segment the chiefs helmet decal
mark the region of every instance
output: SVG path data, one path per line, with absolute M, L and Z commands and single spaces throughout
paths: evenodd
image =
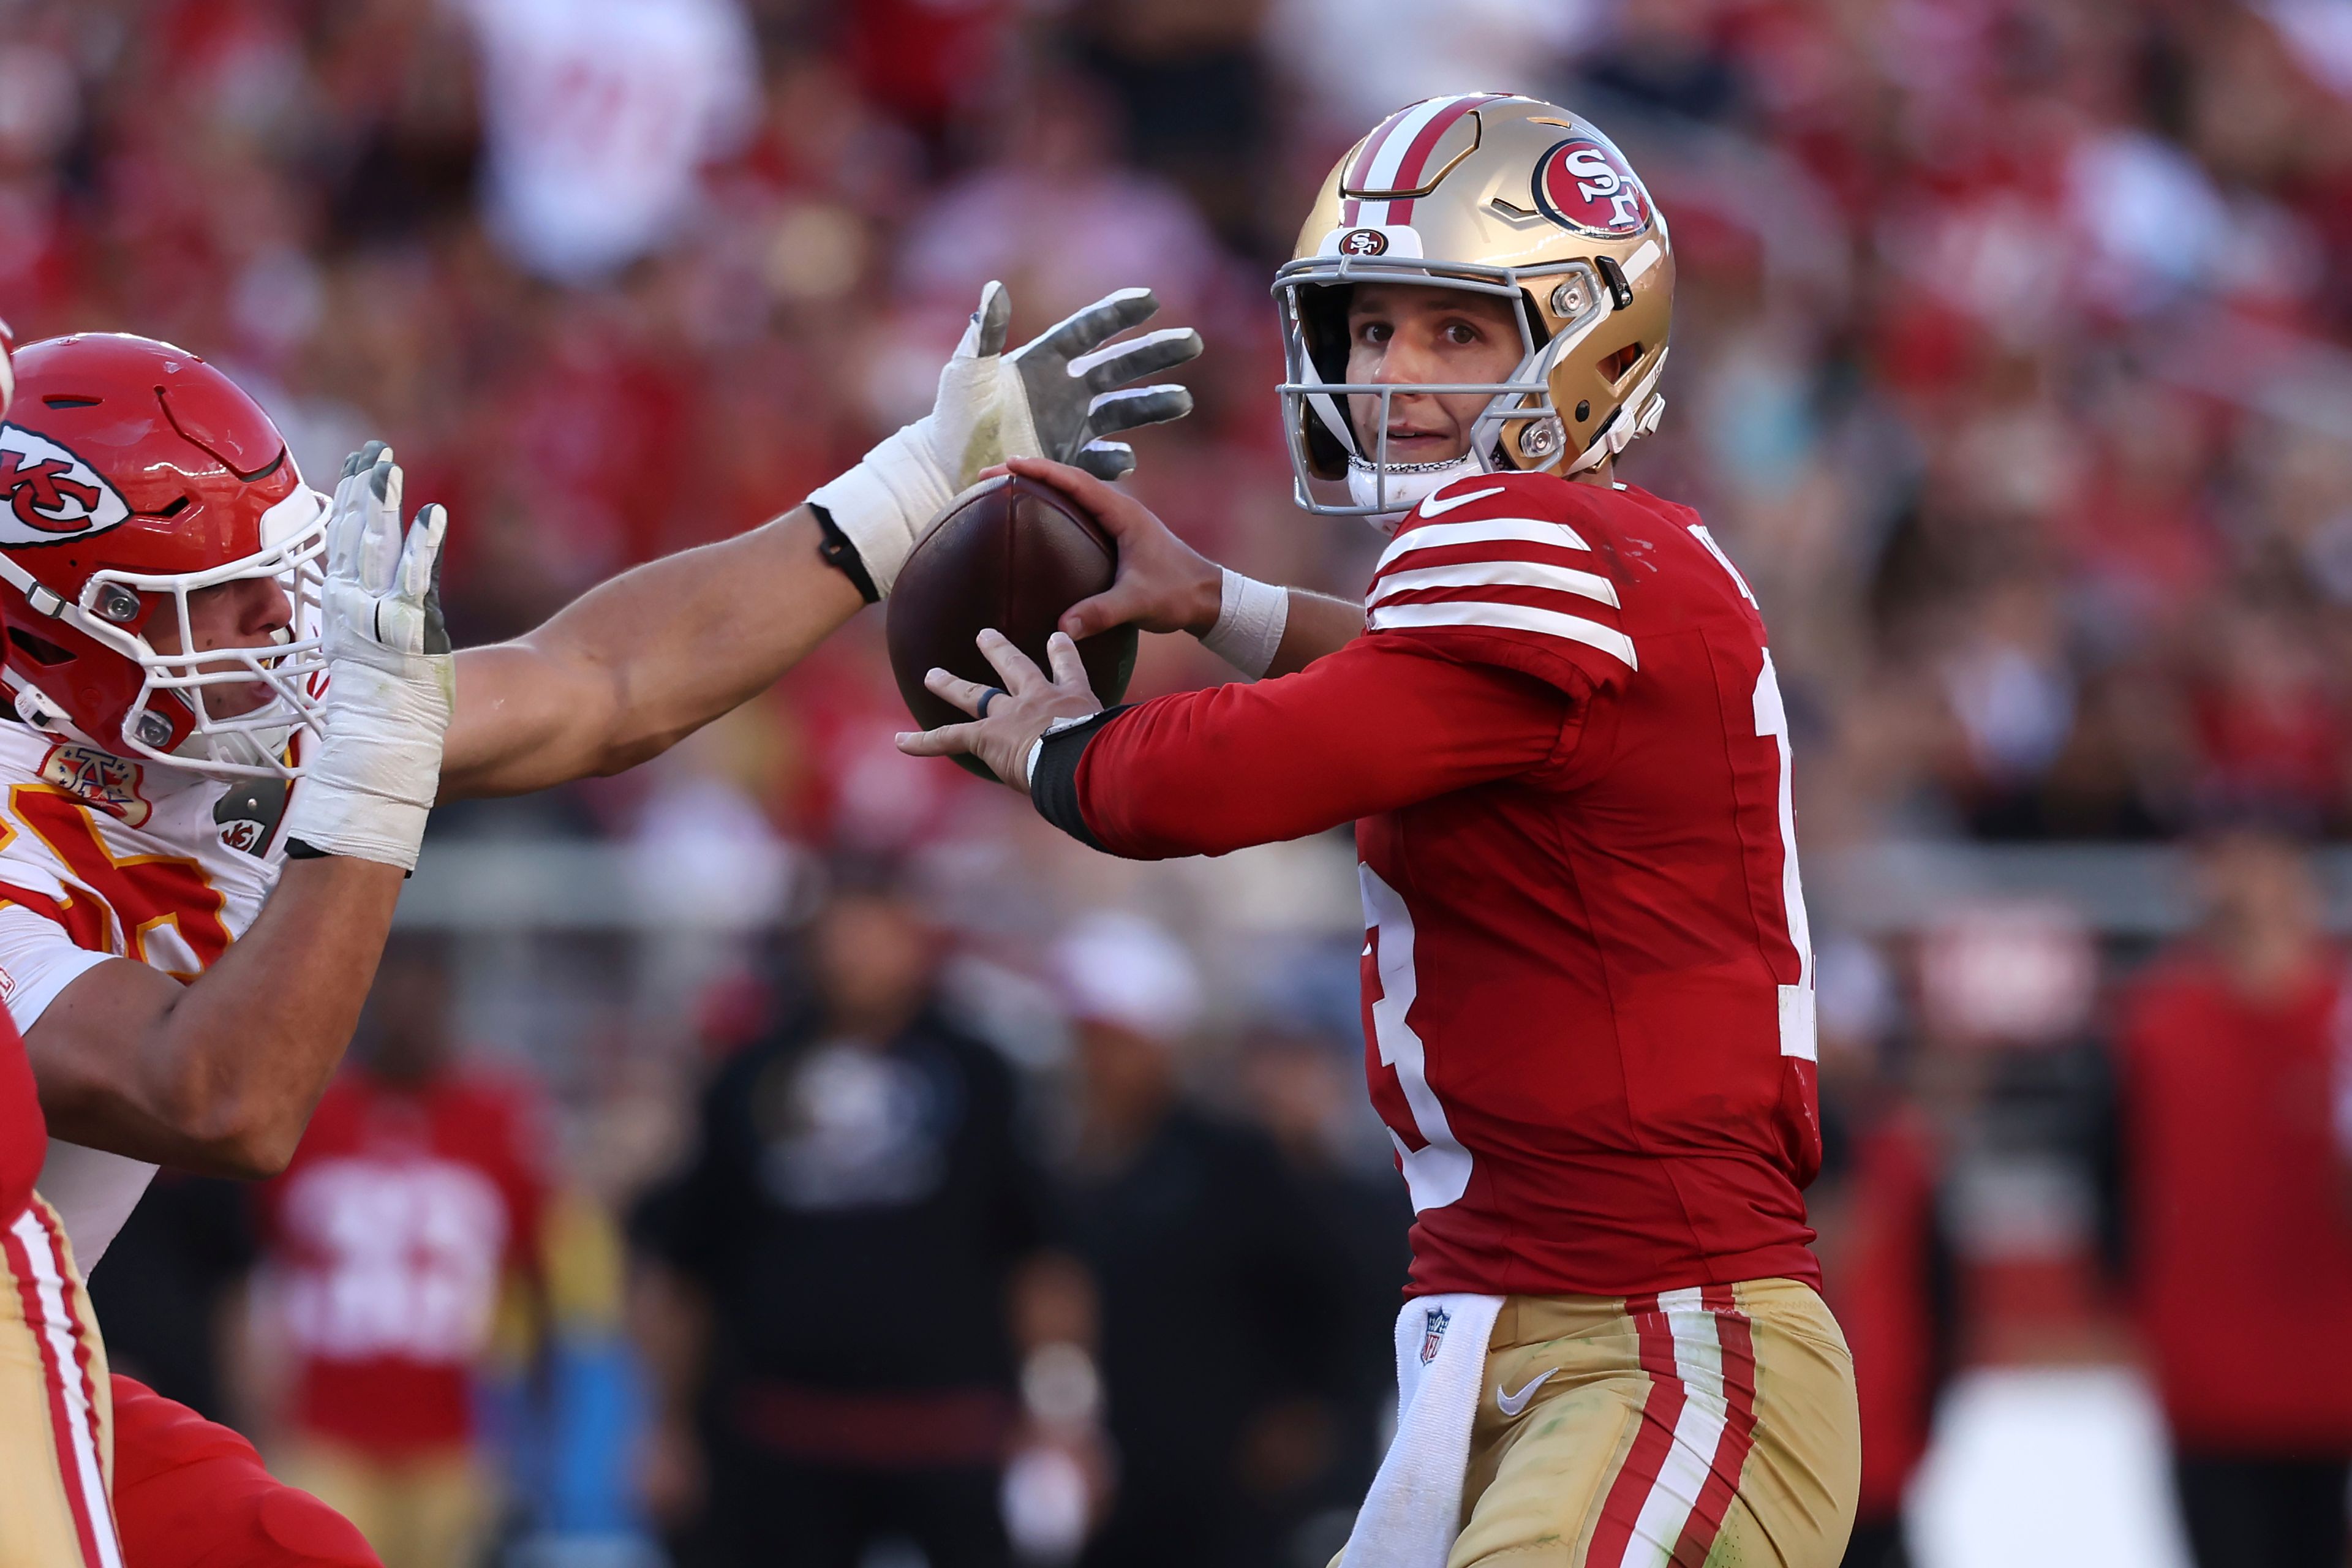
M 117 526 L 131 515 L 126 501 L 98 471 L 68 447 L 15 425 L 0 426 L 0 546 L 42 545 L 94 534 Z

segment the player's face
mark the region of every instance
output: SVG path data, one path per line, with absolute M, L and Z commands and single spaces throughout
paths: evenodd
M 281 640 L 291 626 L 292 603 L 282 586 L 272 576 L 239 579 L 194 591 L 188 595 L 188 618 L 194 647 L 183 650 L 176 616 L 167 607 L 153 617 L 145 632 L 150 645 L 161 655 L 265 647 Z M 236 718 L 257 710 L 270 702 L 275 693 L 265 682 L 225 682 L 201 689 L 205 710 L 215 720 Z M 195 661 L 195 673 L 241 668 L 238 660 Z
M 1427 285 L 1379 283 L 1356 285 L 1349 300 L 1348 382 L 1381 384 L 1495 383 L 1507 380 L 1524 354 L 1516 310 L 1503 298 Z M 1484 393 L 1440 395 L 1399 393 L 1390 396 L 1387 414 L 1388 459 L 1391 463 L 1445 462 L 1460 458 L 1468 450 L 1473 424 L 1491 398 Z M 1361 449 L 1367 456 L 1379 450 L 1381 400 L 1372 395 L 1350 395 L 1349 416 Z

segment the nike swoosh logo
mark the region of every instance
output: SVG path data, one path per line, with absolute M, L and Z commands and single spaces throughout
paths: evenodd
M 1424 517 L 1436 517 L 1461 506 L 1503 493 L 1504 487 L 1496 486 L 1456 496 L 1441 501 L 1434 493 L 1423 500 L 1420 509 L 1420 514 Z
M 1498 1407 L 1504 1415 L 1514 1418 L 1523 1413 L 1538 1388 L 1559 1370 L 1555 1367 L 1537 1375 L 1515 1394 L 1506 1393 L 1498 1382 L 1496 1392 Z

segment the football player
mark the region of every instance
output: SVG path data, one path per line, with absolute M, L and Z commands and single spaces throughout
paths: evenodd
M 46 1145 L 45 1124 L 24 1047 L 13 1021 L 0 1017 L 0 1568 L 72 1563 L 86 1568 L 119 1568 L 121 1562 L 108 1491 L 108 1457 L 100 1442 L 107 1368 L 89 1303 L 72 1268 L 58 1215 L 33 1193 Z M 0 321 L 0 421 L 8 415 L 14 390 L 9 329 Z
M 984 467 L 1013 454 L 1057 453 L 1112 478 L 1134 462 L 1117 432 L 1188 411 L 1182 387 L 1125 385 L 1197 354 L 1197 334 L 1170 329 L 1104 347 L 1157 309 L 1146 290 L 1116 293 L 1008 355 L 1009 298 L 992 283 L 941 378 L 936 407 L 782 517 L 747 534 L 625 573 L 516 642 L 452 653 L 436 597 L 445 514 L 427 505 L 403 529 L 402 471 L 380 442 L 352 456 L 331 500 L 305 486 L 278 431 L 245 393 L 198 357 L 153 340 L 95 333 L 34 343 L 17 353 L 18 398 L 0 434 L 0 613 L 9 632 L 0 745 L 0 1001 L 24 1035 L 51 1136 L 38 1189 L 64 1223 L 55 1262 L 69 1297 L 127 1217 L 158 1163 L 247 1178 L 283 1168 L 349 1037 L 436 800 L 516 793 L 633 766 L 758 692 L 891 582 L 924 527 Z M 244 1440 L 120 1377 L 108 1384 L 95 1344 L 56 1341 L 89 1370 L 81 1435 L 101 1458 L 111 1440 L 122 1553 L 91 1563 L 371 1563 L 357 1532 L 316 1503 L 269 1480 Z
M 1675 272 L 1668 226 L 1619 149 L 1577 115 L 1523 97 L 1437 98 L 1391 115 L 1333 171 L 1275 289 L 1288 351 L 1284 407 L 1302 506 L 1369 520 L 1390 537 L 1361 607 L 1253 584 L 1207 564 L 1118 491 L 1052 465 L 1012 465 L 1060 486 L 1119 537 L 1126 576 L 1111 594 L 1072 611 L 1042 673 L 999 636 L 982 634 L 1001 689 L 933 673 L 929 685 L 976 720 L 901 740 L 912 754 L 975 753 L 1082 843 L 1133 858 L 1216 853 L 1355 823 L 1367 934 L 1361 963 L 1368 1078 L 1416 1210 L 1411 1295 L 1398 1326 L 1401 1425 L 1342 1560 L 1359 1564 L 1767 1563 L 1827 1568 L 1843 1554 L 1858 1487 L 1858 1425 L 1849 1352 L 1822 1299 L 1801 1190 L 1819 1167 L 1811 958 L 1795 850 L 1787 717 L 1755 599 L 1694 511 L 1614 479 L 1614 457 L 1658 420 Z M 1247 673 L 1282 676 L 1100 711 L 1069 638 L 1118 619 L 1196 631 Z

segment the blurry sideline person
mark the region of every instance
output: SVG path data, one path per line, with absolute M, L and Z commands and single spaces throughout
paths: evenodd
M 1050 676 L 993 628 L 976 639 L 1002 687 L 929 671 L 926 686 L 973 720 L 898 738 L 908 755 L 972 754 L 1073 839 L 1130 860 L 1216 854 L 1353 826 L 1366 932 L 1360 964 L 1366 1077 L 1415 1205 L 1412 1286 L 1395 1323 L 1400 1424 L 1344 1551 L 1344 1568 L 1397 1568 L 1569 1550 L 1573 1563 L 1773 1556 L 1797 1568 L 1832 1568 L 1854 1520 L 1861 1441 L 1851 1355 L 1824 1299 L 1802 1193 L 1821 1164 L 1811 944 L 1797 852 L 1790 717 L 1754 593 L 1696 511 L 1619 479 L 1616 456 L 1661 420 L 1675 266 L 1668 226 L 1623 156 L 1599 129 L 1553 103 L 1488 92 L 1429 99 L 1391 114 L 1331 169 L 1275 283 L 1288 368 L 1280 396 L 1300 507 L 1366 521 L 1387 539 L 1361 605 L 1248 580 L 1193 552 L 1135 500 L 1060 464 L 1014 460 L 1013 470 L 1056 486 L 1119 541 L 1123 582 L 1067 611 L 1046 644 Z M 1073 639 L 1118 622 L 1192 634 L 1253 679 L 1104 710 Z
M 2347 1550 L 2347 1486 L 2352 1455 L 2352 998 L 2342 953 L 2321 934 L 2319 894 L 2299 847 L 2264 832 L 2237 828 L 2210 839 L 2199 857 L 2207 911 L 2201 931 L 2169 949 L 2135 981 L 2124 1001 L 2118 1034 L 2126 1259 L 2146 1345 L 2171 1431 L 2177 1492 L 2198 1568 L 2341 1568 Z
M 543 1105 L 528 1079 L 465 1067 L 451 1036 L 446 956 L 436 942 L 397 938 L 387 949 L 361 1031 L 365 1054 L 328 1089 L 287 1172 L 262 1189 L 267 1300 L 260 1317 L 274 1373 L 287 1381 L 268 1453 L 276 1473 L 333 1507 L 359 1528 L 389 1568 L 462 1568 L 479 1560 L 499 1511 L 498 1476 L 474 1426 L 475 1381 L 510 1285 L 535 1307 L 541 1297 L 541 1219 L 548 1198 Z
M 1180 1079 L 1181 1056 L 1204 1009 L 1201 981 L 1188 954 L 1160 930 L 1135 917 L 1105 914 L 1076 926 L 1053 952 L 1053 976 L 1076 1027 L 1077 1118 L 1075 1142 L 1059 1175 L 1066 1241 L 1091 1275 L 1098 1300 L 1098 1361 L 1115 1473 L 1109 1510 L 1080 1559 L 1087 1568 L 1257 1568 L 1286 1561 L 1279 1515 L 1267 1500 L 1313 1477 L 1332 1441 L 1331 1408 L 1344 1398 L 1344 1267 L 1274 1143 L 1259 1130 L 1208 1114 L 1188 1102 Z
M 702 1099 L 697 1151 L 683 1173 L 644 1203 L 634 1229 L 651 1268 L 637 1290 L 640 1332 L 663 1384 L 665 1426 L 656 1436 L 653 1503 L 675 1525 L 690 1511 L 698 1478 L 716 1562 L 751 1568 L 853 1568 L 877 1538 L 911 1537 L 936 1568 L 999 1568 L 1012 1560 L 999 1509 L 1000 1472 L 1018 1419 L 1009 1300 L 1045 1237 L 1042 1188 L 1016 1132 L 1016 1082 L 999 1052 L 943 1017 L 934 988 L 941 942 L 911 894 L 878 868 L 851 868 L 813 925 L 808 942 L 813 996 L 782 1028 L 726 1063 Z
M 0 1019 L 0 1568 L 114 1567 L 121 1559 L 109 1493 L 111 1457 L 105 1440 L 109 1384 L 104 1348 L 57 1214 L 33 1192 L 47 1138 L 43 1112 L 16 1024 Z M 9 412 L 15 391 L 8 327 L 0 321 L 0 419 Z
M 1011 299 L 992 284 L 941 376 L 935 408 L 766 526 L 622 574 L 517 640 L 456 653 L 440 609 L 439 570 L 447 514 L 430 504 L 404 521 L 402 470 L 382 441 L 352 455 L 331 498 L 307 486 L 279 430 L 245 392 L 194 353 L 148 338 L 90 332 L 34 344 L 14 356 L 20 392 L 0 435 L 0 613 L 7 632 L 0 765 L 9 785 L 0 840 L 0 993 L 31 1059 L 50 1139 L 37 1187 L 63 1226 L 45 1242 L 70 1300 L 161 1165 L 248 1179 L 281 1171 L 345 1048 L 433 805 L 443 799 L 520 794 L 632 767 L 760 693 L 833 630 L 887 593 L 920 532 L 982 466 L 1008 452 L 1059 449 L 1108 476 L 1133 467 L 1131 449 L 1100 437 L 1189 410 L 1182 387 L 1113 389 L 1197 354 L 1198 334 L 1172 329 L 1094 353 L 1157 310 L 1148 290 L 1122 289 L 1008 355 Z M 90 1474 L 114 1454 L 113 1506 L 126 1551 L 156 1568 L 228 1550 L 258 1563 L 365 1564 L 373 1556 L 349 1525 L 268 1475 L 238 1436 L 120 1376 L 103 1392 L 64 1393 Z
M 1312 1445 L 1297 1445 L 1286 1488 L 1260 1482 L 1292 1526 L 1295 1558 L 1320 1562 L 1343 1543 L 1354 1507 L 1377 1468 L 1379 1433 L 1393 1408 L 1392 1305 L 1409 1279 L 1411 1205 L 1388 1167 L 1384 1146 L 1370 1164 L 1347 1145 L 1352 1126 L 1379 1131 L 1352 1091 L 1353 1047 L 1306 1028 L 1276 1028 L 1252 1034 L 1244 1043 L 1240 1072 L 1253 1118 L 1274 1136 L 1314 1232 L 1330 1247 L 1343 1281 L 1328 1310 L 1335 1381 L 1328 1396 L 1301 1404 L 1298 1411 L 1314 1421 L 1294 1426 Z
M 1893 979 L 1877 950 L 1855 938 L 1825 945 L 1820 958 L 1824 1158 L 1822 1171 L 1807 1194 L 1828 1295 L 1853 1353 L 1862 1437 L 1858 1512 L 1843 1568 L 1906 1568 L 1911 1560 L 1904 1522 L 1907 1489 L 1927 1450 L 1937 1405 L 1958 1363 L 1960 1337 L 1958 1263 L 1941 1207 L 1945 1158 L 1938 1133 L 1909 1077 L 1914 1048 L 1895 1031 Z

